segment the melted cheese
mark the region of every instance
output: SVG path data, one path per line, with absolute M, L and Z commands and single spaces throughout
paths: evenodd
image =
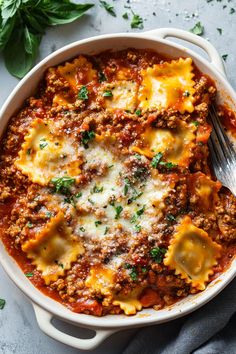
M 57 67 L 60 74 L 65 80 L 69 82 L 70 85 L 74 88 L 76 88 L 78 84 L 81 84 L 81 81 L 79 73 L 80 70 L 86 70 L 86 79 L 87 83 L 93 80 L 94 79 L 96 79 L 97 73 L 94 69 L 93 71 L 92 64 L 83 56 L 79 56 L 78 58 L 73 61 L 69 63 L 69 62 L 65 63 L 65 65 Z
M 209 280 L 209 275 L 213 274 L 213 266 L 217 264 L 217 258 L 220 257 L 221 246 L 212 240 L 205 231 L 194 226 L 191 221 L 190 217 L 186 216 L 177 228 L 164 259 L 164 264 L 171 269 L 175 270 L 175 274 L 180 275 L 182 279 L 185 279 L 187 283 L 191 283 L 192 287 L 202 290 L 205 290 L 205 283 Z
M 53 122 L 44 122 L 39 119 L 34 120 L 28 133 L 25 137 L 25 140 L 19 153 L 19 155 L 15 162 L 15 166 L 24 174 L 28 176 L 31 181 L 43 185 L 47 185 L 51 178 L 68 175 L 72 177 L 76 177 L 81 173 L 80 166 L 83 161 L 76 145 L 74 146 L 73 142 L 65 137 L 59 136 L 53 133 Z
M 149 67 L 141 72 L 143 79 L 141 89 L 140 87 L 138 98 L 140 103 L 140 107 L 146 109 L 153 109 L 170 108 L 179 110 L 180 113 L 189 112 L 193 112 L 194 108 L 193 103 L 194 100 L 193 95 L 195 91 L 194 88 L 192 58 L 187 58 L 185 59 L 172 60 L 171 63 L 165 62 L 162 64 L 154 65 L 153 67 Z
M 137 96 L 138 86 L 136 82 L 132 81 L 127 81 L 124 80 L 120 81 L 116 81 L 112 83 L 106 84 L 102 87 L 101 92 L 102 97 L 103 95 L 105 108 L 110 109 L 119 109 L 128 110 L 132 112 L 135 110 L 137 103 Z M 111 91 L 112 95 L 111 97 L 104 97 L 103 94 L 107 91 Z
M 64 275 L 66 270 L 70 269 L 72 263 L 76 261 L 78 256 L 84 252 L 84 249 L 80 241 L 72 236 L 72 232 L 65 222 L 63 213 L 59 211 L 58 215 L 51 219 L 43 230 L 37 235 L 35 239 L 31 239 L 23 244 L 22 250 L 27 253 L 27 257 L 32 260 L 32 264 L 36 265 L 37 269 L 42 272 L 42 276 L 47 285 L 59 278 L 57 277 Z
M 148 127 L 143 136 L 144 141 L 146 146 L 143 148 L 139 148 L 135 146 L 132 147 L 132 150 L 149 158 L 154 157 L 157 153 L 161 152 L 164 156 L 167 161 L 180 166 L 187 167 L 189 164 L 192 154 L 192 150 L 194 147 L 196 138 L 195 134 L 196 128 L 193 124 L 188 124 L 184 121 L 180 121 L 177 128 L 173 129 L 168 129 Z

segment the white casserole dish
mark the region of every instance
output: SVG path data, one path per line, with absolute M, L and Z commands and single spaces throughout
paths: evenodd
M 59 303 L 46 296 L 34 287 L 21 270 L 14 260 L 9 255 L 0 241 L 0 260 L 3 267 L 13 281 L 32 301 L 39 327 L 48 335 L 61 342 L 79 349 L 90 350 L 96 347 L 106 338 L 113 333 L 122 329 L 150 325 L 170 321 L 193 311 L 203 305 L 219 293 L 236 275 L 236 260 L 233 261 L 229 269 L 217 279 L 210 284 L 203 292 L 190 296 L 171 306 L 161 310 L 145 309 L 130 318 L 124 315 L 110 315 L 103 317 L 98 317 L 73 313 Z M 203 73 L 207 74 L 215 81 L 218 91 L 218 101 L 227 103 L 231 108 L 235 109 L 236 95 L 226 78 L 221 57 L 210 43 L 203 39 L 183 30 L 163 28 L 142 33 L 103 35 L 79 41 L 66 46 L 50 55 L 33 68 L 29 74 L 21 81 L 13 91 L 0 111 L 0 134 L 2 134 L 11 116 L 19 109 L 26 98 L 32 95 L 47 68 L 58 64 L 80 54 L 94 54 L 109 49 L 118 50 L 131 47 L 136 48 L 149 48 L 171 57 L 192 57 L 196 65 Z M 69 322 L 77 326 L 94 330 L 94 337 L 89 339 L 82 339 L 64 333 L 57 329 L 52 322 L 53 317 L 59 318 L 65 322 Z M 196 45 L 201 48 L 208 54 L 210 62 L 203 58 L 191 50 L 165 39 L 167 37 L 179 38 Z

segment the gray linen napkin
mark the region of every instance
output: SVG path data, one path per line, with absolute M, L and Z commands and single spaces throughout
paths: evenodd
M 123 354 L 188 354 L 192 353 L 197 354 L 236 354 L 236 279 L 214 299 L 204 306 L 195 312 L 180 319 L 164 324 L 143 328 L 138 331 L 125 349 Z

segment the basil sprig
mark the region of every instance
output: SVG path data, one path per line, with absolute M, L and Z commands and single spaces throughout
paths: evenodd
M 33 66 L 37 56 L 40 43 L 46 27 L 51 26 L 67 24 L 76 20 L 84 14 L 94 4 L 78 4 L 72 3 L 68 0 L 4 0 L 0 2 L 0 49 L 3 53 L 5 64 L 9 72 L 14 76 L 21 79 Z

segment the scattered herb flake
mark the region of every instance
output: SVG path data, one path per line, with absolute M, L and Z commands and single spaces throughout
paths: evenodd
M 158 264 L 162 262 L 164 256 L 167 251 L 165 248 L 156 247 L 152 249 L 151 248 L 150 254 L 151 258 L 157 263 L 158 263 Z
M 138 117 L 139 116 L 141 115 L 141 110 L 139 109 L 137 109 L 135 113 Z
M 157 168 L 157 167 L 161 160 L 163 156 L 164 155 L 160 152 L 158 152 L 153 158 L 151 162 L 151 166 L 155 168 Z
M 78 192 L 75 196 L 76 198 L 80 198 L 82 196 L 82 192 Z
M 106 235 L 108 233 L 109 229 L 109 228 L 110 227 L 106 226 L 104 231 L 104 235 Z
M 114 17 L 116 17 L 116 14 L 113 6 L 105 1 L 99 0 L 101 6 L 110 14 Z
M 33 226 L 34 225 L 30 222 L 29 222 L 25 225 L 29 228 L 32 228 Z
M 31 149 L 29 149 L 31 148 L 27 149 L 26 154 L 29 155 L 31 154 Z
M 173 214 L 169 213 L 166 215 L 166 220 L 170 222 L 172 222 L 176 220 L 175 216 Z
M 190 92 L 187 90 L 185 90 L 183 94 L 184 97 L 189 97 L 190 96 Z
M 199 122 L 197 121 L 193 121 L 192 124 L 197 127 L 199 126 Z
M 141 18 L 138 14 L 134 14 L 133 12 L 133 17 L 131 23 L 131 28 L 143 29 L 143 21 L 142 16 Z
M 92 190 L 93 193 L 101 193 L 103 191 L 103 187 L 99 187 L 96 185 L 95 185 Z
M 115 219 L 119 219 L 120 215 L 123 210 L 123 207 L 120 205 L 119 205 L 115 207 L 115 213 L 116 211 L 115 218 Z
M 82 137 L 81 141 L 85 149 L 88 149 L 89 147 L 88 142 L 95 138 L 95 132 L 91 130 L 91 131 L 86 130 L 81 133 Z
M 129 275 L 130 275 L 130 277 L 133 281 L 137 281 L 138 277 L 137 271 L 135 267 L 132 267 L 132 269 Z
M 235 13 L 235 9 L 233 8 L 231 8 L 229 14 L 231 14 Z
M 225 62 L 227 60 L 228 54 L 224 54 L 223 56 L 222 54 L 222 58 Z
M 40 141 L 39 146 L 41 150 L 45 148 L 48 144 L 43 137 L 41 140 L 40 138 Z
M 191 32 L 196 35 L 200 36 L 203 35 L 204 31 L 204 26 L 200 23 L 202 22 L 197 22 L 199 23 L 196 23 L 194 27 L 191 29 L 190 28 L 190 32 Z
M 113 97 L 113 94 L 111 90 L 105 90 L 103 94 L 103 97 Z
M 70 188 L 75 182 L 75 178 L 69 177 L 70 176 L 66 176 L 64 177 L 55 177 L 51 179 L 51 183 L 54 185 L 54 189 L 56 193 L 60 193 L 66 195 L 70 193 Z
M 88 98 L 88 93 L 89 93 L 87 88 L 85 85 L 81 87 L 78 94 L 78 98 L 82 100 L 88 100 L 89 96 Z
M 0 299 L 0 310 L 3 310 L 6 304 L 6 301 L 4 299 Z
M 103 72 L 101 71 L 102 72 L 98 72 L 98 79 L 100 83 L 105 82 L 103 81 L 107 81 L 107 78 Z
M 95 221 L 95 226 L 97 227 L 103 223 L 99 220 L 97 221 Z
M 29 278 L 32 277 L 33 277 L 33 273 L 31 272 L 27 273 L 25 273 L 25 276 Z
M 135 230 L 138 232 L 142 231 L 141 230 L 141 226 L 139 225 L 135 225 Z
M 129 17 L 128 18 L 128 13 L 127 12 L 123 14 L 122 17 L 127 20 Z
M 221 28 L 217 28 L 217 32 L 218 31 L 221 36 L 222 34 L 222 29 Z
M 48 210 L 45 214 L 47 218 L 51 218 L 52 217 L 52 213 L 49 211 Z
M 83 227 L 78 228 L 83 232 L 85 232 L 85 228 Z
M 148 268 L 144 266 L 144 267 L 141 268 L 142 272 L 145 273 L 148 271 Z
M 137 153 L 134 155 L 135 157 L 136 158 L 139 160 L 141 160 L 141 155 Z

